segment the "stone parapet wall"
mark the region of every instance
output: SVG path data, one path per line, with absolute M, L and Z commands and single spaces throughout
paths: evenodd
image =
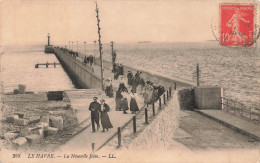
M 71 56 L 66 54 L 62 51 L 56 48 L 54 48 L 54 52 L 56 56 L 57 57 L 64 68 L 65 70 L 68 74 L 77 88 L 85 88 L 83 89 L 92 88 L 100 88 L 101 86 L 101 79 L 94 74 L 90 71 L 80 62 Z
M 194 93 L 194 89 L 192 88 L 186 88 L 184 89 L 180 89 L 178 92 L 178 97 L 180 105 L 180 109 L 183 109 L 190 110 L 194 109 L 195 103 Z
M 170 143 L 168 142 L 172 141 L 172 136 L 174 133 L 179 124 L 180 111 L 180 107 L 179 102 L 176 91 L 173 95 L 173 97 L 168 104 L 152 122 L 145 128 L 143 132 L 138 135 L 131 143 L 128 148 L 128 149 L 133 150 L 155 150 L 166 149 Z

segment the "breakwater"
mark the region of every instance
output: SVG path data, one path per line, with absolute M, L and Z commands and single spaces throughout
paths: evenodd
M 91 71 L 89 68 L 84 66 L 83 63 L 71 56 L 67 54 L 58 48 L 54 48 L 54 52 L 56 56 L 67 73 L 70 77 L 77 88 L 86 88 L 84 89 L 91 88 L 101 88 L 101 81 L 100 77 L 99 77 L 93 73 Z
M 58 48 L 54 47 L 54 52 L 57 57 L 77 88 L 101 88 L 101 79 L 97 74 L 92 72 L 90 68 L 85 66 L 84 65 L 82 61 L 75 58 L 63 51 Z M 178 88 L 183 87 L 192 87 L 196 85 L 194 82 L 184 80 L 168 76 L 151 71 L 137 68 L 131 67 L 127 65 L 123 65 L 124 67 L 124 75 L 126 75 L 128 71 L 134 72 L 138 71 L 142 71 L 142 75 L 145 80 L 147 81 L 149 80 L 153 82 L 153 83 L 160 84 L 167 88 L 172 87 L 174 87 L 175 83 Z M 103 68 L 110 71 L 112 67 L 112 63 L 106 60 L 103 60 Z M 100 65 L 100 59 L 96 57 L 95 62 L 96 65 Z

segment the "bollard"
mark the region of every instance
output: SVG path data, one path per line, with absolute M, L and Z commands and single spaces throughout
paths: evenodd
M 161 109 L 161 96 L 159 99 L 159 108 L 157 109 Z
M 165 96 L 165 92 L 163 95 L 164 106 L 166 103 L 166 102 L 165 99 L 166 101 Z
M 155 107 L 154 103 L 152 104 L 153 116 L 155 116 Z
M 46 63 L 46 68 L 48 68 L 48 63 Z
M 136 116 L 133 116 L 133 132 L 136 133 Z
M 94 154 L 95 150 L 95 143 L 92 143 L 92 151 Z
M 169 99 L 169 93 L 167 89 L 167 102 Z
M 148 122 L 148 112 L 146 107 L 145 109 L 145 123 L 147 126 Z
M 56 68 L 56 63 L 54 61 L 54 68 Z
M 172 87 L 170 87 L 169 90 L 169 95 L 171 98 L 172 91 Z
M 174 90 L 178 89 L 177 88 L 177 85 L 175 81 L 174 86 Z
M 121 145 L 121 129 L 122 128 L 118 127 L 118 147 L 122 146 Z

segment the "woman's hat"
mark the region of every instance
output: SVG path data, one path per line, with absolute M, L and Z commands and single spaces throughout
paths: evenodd
M 101 99 L 100 102 L 105 102 L 105 100 L 103 99 Z
M 93 97 L 93 100 L 97 100 L 98 98 L 97 97 Z

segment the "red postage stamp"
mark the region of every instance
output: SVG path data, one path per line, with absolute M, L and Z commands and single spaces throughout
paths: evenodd
M 255 6 L 253 5 L 228 4 L 221 4 L 220 7 L 220 44 L 223 46 L 252 46 L 254 43 L 254 22 Z

